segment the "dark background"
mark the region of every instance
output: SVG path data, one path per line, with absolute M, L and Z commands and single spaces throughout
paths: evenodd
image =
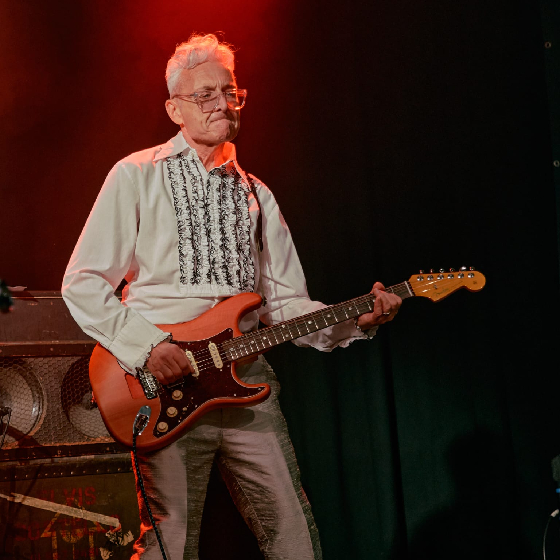
M 459 292 L 438 305 L 419 298 L 406 301 L 396 321 L 369 343 L 361 342 L 327 355 L 286 345 L 268 356 L 283 383 L 283 405 L 322 538 L 325 559 L 415 558 L 538 558 L 546 518 L 557 505 L 549 461 L 559 452 L 558 220 L 555 190 L 557 68 L 558 8 L 549 0 L 494 0 L 335 2 L 283 0 L 195 2 L 130 0 L 119 2 L 0 2 L 1 123 L 0 278 L 33 290 L 59 289 L 64 268 L 105 176 L 116 161 L 130 153 L 165 141 L 177 132 L 164 112 L 166 62 L 176 46 L 193 32 L 224 32 L 224 39 L 237 47 L 237 83 L 250 91 L 237 144 L 240 165 L 266 182 L 276 195 L 296 241 L 312 297 L 332 304 L 367 292 L 375 279 L 390 284 L 401 282 L 422 268 L 474 266 L 487 276 L 487 287 L 480 293 Z

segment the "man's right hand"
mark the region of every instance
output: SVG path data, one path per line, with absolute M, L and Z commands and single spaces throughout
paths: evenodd
M 193 369 L 183 350 L 177 345 L 166 342 L 161 342 L 154 347 L 146 364 L 151 373 L 157 378 L 159 382 L 165 385 L 179 380 L 185 375 L 192 373 Z

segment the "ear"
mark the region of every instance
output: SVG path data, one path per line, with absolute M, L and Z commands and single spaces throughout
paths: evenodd
M 179 125 L 183 125 L 183 119 L 181 113 L 179 109 L 176 101 L 171 99 L 167 99 L 165 103 L 165 107 L 168 114 L 170 118 L 175 124 Z

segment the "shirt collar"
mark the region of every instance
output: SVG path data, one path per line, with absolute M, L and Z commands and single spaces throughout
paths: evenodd
M 185 139 L 181 131 L 179 131 L 178 134 L 157 149 L 153 161 L 154 163 L 163 159 L 177 155 L 183 152 L 187 154 L 191 151 L 193 156 L 197 157 L 196 150 L 189 145 Z M 236 157 L 236 150 L 235 145 L 227 141 L 225 145 L 227 152 L 227 159 L 225 163 L 226 164 L 231 161 L 233 161 L 237 171 L 247 184 L 248 184 L 247 178 L 245 173 L 238 164 Z

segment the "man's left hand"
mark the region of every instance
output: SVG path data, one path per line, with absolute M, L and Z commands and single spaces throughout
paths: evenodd
M 376 297 L 373 312 L 364 314 L 358 317 L 357 321 L 357 325 L 364 331 L 393 320 L 399 309 L 402 303 L 401 298 L 394 294 L 386 292 L 383 283 L 377 282 L 373 285 L 372 292 Z

